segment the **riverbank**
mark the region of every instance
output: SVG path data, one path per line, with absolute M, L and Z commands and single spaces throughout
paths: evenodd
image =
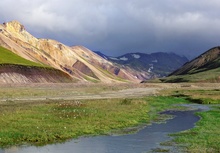
M 200 121 L 196 123 L 195 127 L 189 130 L 178 133 L 170 134 L 174 138 L 172 142 L 164 143 L 166 145 L 178 146 L 178 152 L 207 153 L 220 152 L 220 137 L 219 139 L 220 132 L 219 130 L 220 126 L 220 90 L 218 89 L 199 89 L 195 90 L 189 89 L 191 90 L 182 89 L 184 90 L 174 90 L 164 91 L 163 94 L 165 93 L 169 95 L 171 95 L 175 97 L 180 97 L 184 98 L 192 103 L 204 104 L 210 108 L 208 111 L 202 111 L 195 114 L 201 117 Z
M 86 152 L 93 153 L 134 153 L 139 153 L 151 151 L 152 149 L 160 147 L 159 142 L 167 141 L 172 139 L 168 135 L 168 133 L 181 131 L 193 128 L 195 123 L 199 120 L 199 117 L 193 114 L 199 110 L 181 111 L 175 111 L 171 110 L 162 113 L 173 117 L 165 122 L 155 123 L 155 122 L 149 125 L 142 126 L 138 131 L 127 134 L 123 133 L 122 134 L 116 133 L 112 135 L 103 135 L 92 137 L 81 137 L 77 139 L 73 139 L 68 141 L 64 143 L 59 143 L 42 146 L 25 146 L 15 147 L 3 150 L 0 150 L 0 153 L 9 153 L 7 152 L 14 153 L 43 153 L 47 152 L 48 153 L 62 153 L 60 152 L 69 153 L 82 153 Z
M 171 136 L 174 136 L 174 141 L 183 153 L 184 152 L 191 152 L 196 153 L 194 152 L 203 153 L 209 153 L 220 152 L 220 136 L 219 138 L 220 132 L 219 130 L 220 126 L 220 105 L 216 106 L 213 106 L 211 110 L 205 112 L 201 112 L 195 113 L 202 118 L 201 119 L 200 121 L 196 123 L 196 126 L 192 129 L 178 133 L 174 134 L 171 134 Z

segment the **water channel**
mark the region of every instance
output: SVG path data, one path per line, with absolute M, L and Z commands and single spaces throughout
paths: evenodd
M 26 146 L 12 147 L 8 149 L 4 149 L 0 150 L 0 153 L 145 153 L 155 148 L 160 148 L 160 142 L 164 142 L 172 139 L 167 135 L 170 133 L 178 132 L 189 129 L 194 127 L 196 122 L 200 119 L 198 116 L 194 115 L 195 112 L 200 111 L 207 110 L 208 107 L 201 105 L 186 105 L 187 107 L 196 108 L 198 110 L 186 111 L 169 111 L 165 114 L 175 115 L 175 117 L 169 120 L 165 123 L 157 124 L 159 123 L 154 123 L 151 125 L 147 126 L 140 130 L 136 133 L 132 134 L 122 135 L 98 136 L 94 137 L 84 137 L 76 139 L 63 143 L 48 145 L 40 147 L 32 146 Z

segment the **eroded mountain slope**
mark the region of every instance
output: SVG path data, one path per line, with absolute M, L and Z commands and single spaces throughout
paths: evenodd
M 120 82 L 129 81 L 138 82 L 141 80 L 135 75 L 139 75 L 129 71 L 118 67 L 114 64 L 108 61 L 86 48 L 82 46 L 78 46 L 70 47 L 63 44 L 57 41 L 48 39 L 38 39 L 33 36 L 25 30 L 25 27 L 16 21 L 12 21 L 0 25 L 0 45 L 5 47 L 11 50 L 15 53 L 26 59 L 36 62 L 48 65 L 57 69 L 59 69 L 67 73 L 72 77 L 78 79 L 82 81 L 89 81 L 109 83 L 114 82 Z
M 61 83 L 74 82 L 74 80 L 68 75 L 62 71 L 48 66 L 30 61 L 23 58 L 0 46 L 0 83 Z

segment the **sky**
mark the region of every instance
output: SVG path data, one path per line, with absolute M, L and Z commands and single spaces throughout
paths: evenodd
M 213 47 L 220 45 L 220 0 L 61 0 L 0 0 L 0 23 L 16 20 L 23 24 L 28 32 L 38 38 L 47 38 L 57 40 L 69 46 L 77 45 L 81 45 L 95 51 L 100 51 L 106 55 L 117 56 L 127 53 L 133 53 L 140 52 L 144 53 L 163 52 L 172 52 L 190 57 L 196 56 L 204 52 Z

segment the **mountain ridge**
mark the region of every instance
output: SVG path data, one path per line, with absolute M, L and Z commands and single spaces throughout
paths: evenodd
M 109 83 L 116 82 L 116 83 L 129 81 L 134 82 L 139 82 L 142 81 L 135 76 L 136 72 L 126 70 L 121 67 L 119 67 L 113 63 L 104 59 L 98 55 L 89 50 L 89 49 L 82 46 L 72 46 L 74 47 L 67 46 L 55 40 L 49 39 L 40 39 L 36 38 L 26 31 L 24 26 L 17 21 L 12 21 L 0 25 L 0 45 L 10 50 L 20 56 L 31 61 L 38 63 L 45 64 L 60 70 L 66 73 L 75 79 L 77 79 L 85 82 L 93 80 L 94 82 L 98 82 Z M 82 70 L 83 67 L 87 70 Z M 86 73 L 89 71 L 91 73 Z
M 220 66 L 217 62 L 215 65 L 215 60 L 218 60 L 220 57 L 220 46 L 218 46 L 210 49 L 194 59 L 192 61 L 188 62 L 185 64 L 179 69 L 178 69 L 169 75 L 181 75 L 186 74 L 195 73 L 197 72 L 192 72 L 192 69 L 199 71 L 201 71 L 202 68 L 208 68 L 212 69 L 216 68 Z M 214 66 L 211 66 L 212 65 Z
M 139 71 L 142 70 L 146 71 L 150 73 L 151 73 L 152 77 L 163 77 L 169 74 L 175 70 L 180 67 L 185 63 L 189 61 L 185 56 L 181 56 L 174 53 L 170 53 L 158 52 L 149 54 L 136 52 L 132 53 L 128 53 L 117 57 L 114 57 L 108 56 L 104 54 L 99 51 L 100 52 L 95 52 L 104 58 L 112 62 L 119 64 L 128 66 Z

